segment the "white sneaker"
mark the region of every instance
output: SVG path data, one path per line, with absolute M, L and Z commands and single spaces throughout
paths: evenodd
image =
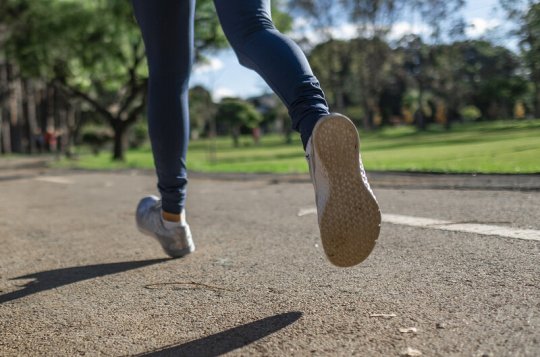
M 366 259 L 374 247 L 380 231 L 381 215 L 377 201 L 368 183 L 359 152 L 359 141 L 358 132 L 351 120 L 341 114 L 329 114 L 318 121 L 315 127 L 306 147 L 306 154 L 315 191 L 319 225 L 323 248 L 330 262 L 337 266 L 346 267 L 355 265 Z
M 139 231 L 158 240 L 165 252 L 170 256 L 175 258 L 184 256 L 194 251 L 195 249 L 190 229 L 187 223 L 171 228 L 165 227 L 162 219 L 161 208 L 161 201 L 155 196 L 149 196 L 142 198 L 137 207 L 136 216 L 136 221 Z

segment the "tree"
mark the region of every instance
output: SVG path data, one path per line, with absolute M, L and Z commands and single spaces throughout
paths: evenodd
M 285 144 L 292 144 L 292 133 L 293 135 L 292 123 L 288 111 L 286 107 L 279 99 L 274 93 L 273 96 L 275 104 L 265 115 L 265 121 L 273 121 L 277 123 L 278 128 L 280 128 L 285 138 Z
M 140 33 L 133 16 L 130 3 L 126 1 L 103 0 L 87 2 L 52 0 L 47 2 L 26 0 L 7 0 L 4 4 L 10 11 L 18 13 L 9 19 L 10 35 L 6 43 L 6 53 L 17 62 L 25 77 L 41 78 L 63 92 L 70 100 L 78 100 L 98 113 L 114 131 L 113 159 L 123 161 L 127 130 L 144 113 L 147 76 L 143 44 Z M 209 0 L 197 1 L 197 58 L 202 58 L 202 51 L 212 48 L 219 48 L 225 46 L 225 39 Z
M 426 107 L 429 107 L 426 98 L 432 90 L 432 85 L 435 78 L 435 69 L 433 59 L 433 51 L 434 46 L 430 46 L 424 43 L 420 37 L 416 35 L 409 35 L 402 38 L 399 42 L 400 47 L 397 48 L 395 52 L 402 55 L 402 67 L 411 84 L 409 90 L 409 94 L 408 98 L 412 100 L 407 106 L 416 120 L 415 123 L 419 130 L 425 130 L 427 125 L 426 114 Z M 412 95 L 411 88 L 415 91 L 417 95 Z
M 514 107 L 517 101 L 522 98 L 527 89 L 527 82 L 520 74 L 521 67 L 519 58 L 511 51 L 501 46 L 497 46 L 485 41 L 468 41 L 456 43 L 464 62 L 464 66 L 461 71 L 463 81 L 469 86 L 470 94 L 469 98 L 475 106 L 479 108 L 484 118 L 491 119 L 507 118 L 512 116 Z
M 312 50 L 309 56 L 310 63 L 320 82 L 325 92 L 328 101 L 333 108 L 339 112 L 343 112 L 346 105 L 350 104 L 349 101 L 350 96 L 347 96 L 348 83 L 352 75 L 353 47 L 349 41 L 337 40 L 331 40 L 318 45 Z
M 382 94 L 390 81 L 400 82 L 399 76 L 393 76 L 392 72 L 397 68 L 395 52 L 390 48 L 387 38 L 393 27 L 396 20 L 405 14 L 420 15 L 421 20 L 430 26 L 432 38 L 439 39 L 444 29 L 447 37 L 463 27 L 458 11 L 464 4 L 464 0 L 417 0 L 413 1 L 397 0 L 344 0 L 340 1 L 316 0 L 301 0 L 292 3 L 292 7 L 309 18 L 313 27 L 321 34 L 318 38 L 322 41 L 309 53 L 314 71 L 321 81 L 330 103 L 338 111 L 345 111 L 345 107 L 354 106 L 354 111 L 363 116 L 362 120 L 365 128 L 371 128 L 383 115 L 380 104 Z M 356 29 L 356 37 L 349 41 L 337 40 L 333 38 L 333 33 L 343 21 L 343 17 Z M 418 101 L 423 101 L 423 89 L 427 84 L 419 71 L 414 81 L 419 90 Z M 409 57 L 416 56 L 417 61 L 422 54 L 410 53 Z M 421 127 L 424 126 L 423 116 L 420 116 Z
M 7 46 L 7 53 L 16 60 L 24 76 L 43 79 L 59 90 L 72 100 L 79 100 L 99 114 L 111 127 L 115 133 L 113 159 L 120 160 L 124 159 L 125 135 L 128 128 L 138 119 L 145 107 L 144 50 L 128 2 L 101 1 L 86 3 L 59 1 L 39 2 L 8 0 L 12 7 L 25 8 L 18 20 L 14 25 Z
M 312 29 L 316 31 L 321 42 L 326 42 L 332 40 L 334 37 L 334 31 L 337 25 L 341 20 L 340 15 L 343 14 L 343 7 L 341 2 L 333 0 L 299 0 L 289 2 L 290 10 L 297 12 L 310 26 L 310 30 Z M 301 42 L 309 42 L 310 38 L 301 39 Z
M 537 1 L 531 0 L 500 0 L 500 4 L 507 13 L 509 19 L 514 20 L 515 26 L 509 33 L 518 39 L 522 58 L 527 72 L 526 74 L 532 86 L 533 96 L 532 101 L 533 113 L 536 117 L 540 117 L 540 5 Z
M 405 0 L 405 9 L 412 15 L 418 14 L 422 22 L 426 24 L 430 30 L 430 38 L 436 42 L 462 36 L 466 27 L 460 11 L 466 3 L 466 0 Z
M 432 87 L 434 94 L 443 100 L 448 110 L 457 115 L 461 108 L 466 105 L 473 105 L 479 108 L 483 118 L 489 119 L 502 118 L 510 116 L 515 102 L 523 95 L 526 89 L 526 84 L 519 74 L 519 61 L 513 53 L 504 47 L 494 45 L 485 41 L 464 41 L 432 47 L 435 72 Z
M 466 0 L 343 0 L 339 1 L 325 0 L 299 0 L 291 3 L 291 7 L 307 17 L 311 24 L 321 35 L 322 42 L 333 39 L 332 31 L 341 23 L 344 16 L 357 29 L 357 36 L 367 38 L 385 38 L 391 31 L 396 20 L 408 15 L 413 16 L 419 15 L 421 21 L 430 27 L 432 38 L 439 39 L 444 33 L 447 37 L 464 32 L 464 24 L 459 12 Z
M 207 126 L 210 126 L 211 136 L 215 134 L 215 129 L 212 120 L 214 119 L 217 109 L 215 104 L 212 99 L 210 92 L 201 85 L 190 88 L 189 97 L 190 126 L 192 139 L 197 139 Z
M 244 126 L 251 129 L 256 128 L 263 119 L 262 115 L 258 112 L 252 104 L 243 100 L 235 98 L 225 98 L 218 104 L 217 119 L 225 122 L 229 124 L 235 148 L 239 146 L 240 127 Z
M 530 6 L 524 17 L 523 34 L 520 44 L 525 62 L 530 72 L 529 76 L 534 88 L 534 96 L 533 100 L 534 106 L 534 113 L 536 117 L 540 117 L 540 4 L 537 3 Z
M 351 81 L 353 96 L 358 99 L 358 103 L 363 107 L 363 125 L 365 129 L 372 129 L 375 124 L 375 118 L 381 115 L 381 110 L 379 105 L 381 94 L 390 76 L 390 71 L 392 67 L 392 57 L 393 53 L 387 43 L 379 37 L 375 37 L 371 39 L 357 39 L 351 40 L 355 58 L 353 62 L 353 68 Z
M 310 61 L 327 95 L 330 105 L 335 107 L 337 111 L 346 111 L 346 107 L 358 105 L 362 107 L 362 123 L 366 129 L 372 128 L 375 116 L 380 115 L 379 100 L 389 75 L 391 57 L 392 53 L 390 47 L 380 38 L 365 39 L 359 38 L 350 41 L 332 40 L 315 47 L 310 55 Z

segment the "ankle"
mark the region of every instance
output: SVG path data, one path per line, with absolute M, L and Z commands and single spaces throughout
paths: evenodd
M 179 227 L 183 227 L 187 225 L 186 219 L 185 212 L 183 209 L 180 214 L 177 214 L 164 211 L 161 212 L 161 219 L 164 226 L 168 229 L 173 229 Z
M 177 213 L 171 213 L 164 211 L 161 212 L 163 220 L 169 222 L 175 222 L 177 223 L 181 221 L 181 215 L 180 213 L 176 214 Z

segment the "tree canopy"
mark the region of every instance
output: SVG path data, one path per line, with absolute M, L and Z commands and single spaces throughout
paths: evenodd
M 272 1 L 273 19 L 280 31 L 292 29 L 294 17 L 299 16 L 318 34 L 307 48 L 307 55 L 333 110 L 349 114 L 356 123 L 368 129 L 392 123 L 414 123 L 423 130 L 430 121 L 448 126 L 452 120 L 461 120 L 464 110 L 467 118 L 493 119 L 509 117 L 516 113 L 521 117 L 532 114 L 540 117 L 540 5 L 530 0 L 499 0 L 515 25 L 510 35 L 519 40 L 519 50 L 515 51 L 483 39 L 468 39 L 463 35 L 464 23 L 459 12 L 465 0 L 339 0 L 301 0 L 297 1 Z M 60 121 L 76 135 L 81 122 L 89 120 L 105 123 L 114 135 L 113 158 L 123 159 L 128 130 L 144 114 L 147 73 L 143 44 L 129 1 L 101 0 L 86 2 L 75 0 L 5 0 L 0 2 L 0 142 L 2 148 L 32 146 L 32 135 L 55 121 Z M 228 99 L 216 106 L 209 91 L 195 86 L 190 94 L 192 135 L 219 131 L 219 121 L 226 122 L 238 133 L 241 127 L 252 128 L 261 121 L 245 101 Z M 221 29 L 211 0 L 198 0 L 196 4 L 196 60 L 202 62 L 228 45 Z M 424 30 L 423 34 L 409 34 L 400 39 L 390 36 L 394 23 L 410 18 L 420 18 Z M 27 143 L 10 144 L 8 135 L 15 132 L 15 138 L 27 136 Z M 348 39 L 338 38 L 335 31 L 345 25 L 350 33 Z

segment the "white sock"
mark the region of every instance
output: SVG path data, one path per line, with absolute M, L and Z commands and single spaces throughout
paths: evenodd
M 180 217 L 180 221 L 176 222 L 168 221 L 163 218 L 163 216 L 161 216 L 161 219 L 165 228 L 170 229 L 174 229 L 174 228 L 186 226 L 187 224 L 185 216 L 185 211 L 184 209 L 181 213 Z

